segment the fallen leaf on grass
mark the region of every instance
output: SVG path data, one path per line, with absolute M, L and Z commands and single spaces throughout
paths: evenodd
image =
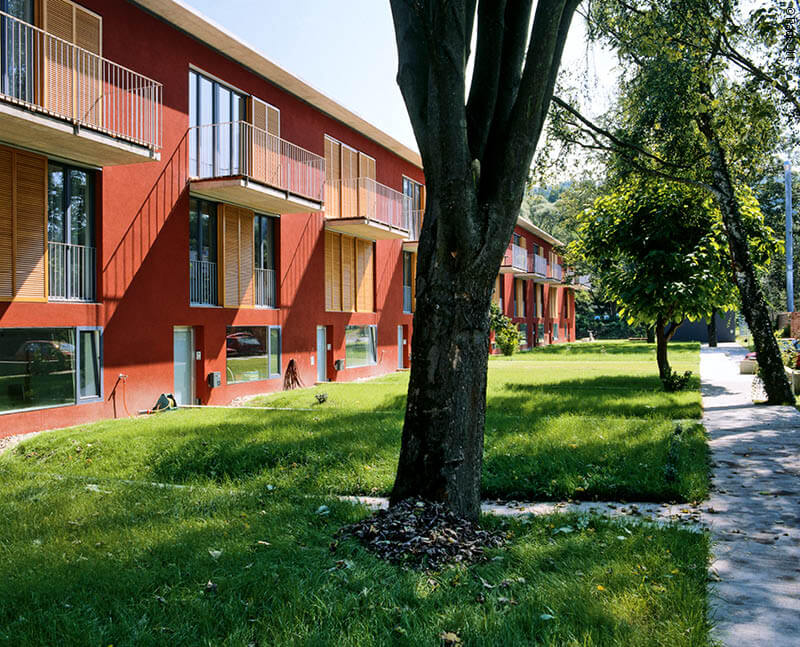
M 546 613 L 540 615 L 540 619 L 546 621 L 556 619 L 553 615 Z
M 220 556 L 221 556 L 223 551 L 219 550 L 209 549 L 208 552 L 211 557 L 215 560 L 218 560 Z
M 458 645 L 462 643 L 462 642 L 459 636 L 453 632 L 443 632 L 440 635 L 440 639 L 442 640 L 443 644 L 448 646 L 453 645 Z

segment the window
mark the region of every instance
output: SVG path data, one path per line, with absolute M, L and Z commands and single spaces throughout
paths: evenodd
M 217 266 L 218 250 L 217 237 L 218 233 L 217 212 L 217 204 L 195 198 L 190 198 L 189 226 L 190 254 L 190 300 L 191 304 L 210 305 L 218 305 L 218 281 Z
M 353 368 L 373 365 L 377 365 L 377 326 L 373 325 L 367 326 L 346 326 L 346 368 Z
M 325 231 L 325 281 L 326 311 L 360 312 L 374 312 L 374 246 L 373 242 L 329 231 Z
M 425 206 L 425 190 L 423 185 L 403 176 L 403 193 L 408 199 L 405 204 L 405 208 L 409 210 L 408 223 L 410 240 L 419 240 L 419 236 L 421 229 L 422 217 Z
M 254 241 L 255 247 L 254 251 L 255 283 L 255 305 L 273 308 L 277 307 L 277 291 L 275 253 L 275 232 L 278 220 L 277 218 L 263 215 L 254 215 Z
M 0 328 L 0 413 L 92 402 L 102 398 L 102 334 L 100 329 L 70 328 Z
M 415 308 L 415 286 L 416 264 L 416 253 L 410 252 L 403 252 L 403 313 L 413 313 Z
M 34 76 L 35 72 L 34 59 L 34 38 L 31 31 L 25 24 L 32 25 L 34 21 L 34 0 L 0 0 L 0 10 L 17 20 L 4 16 L 0 19 L 0 27 L 2 31 L 2 93 L 30 103 L 34 103 Z
M 539 323 L 537 329 L 537 343 L 540 344 L 544 342 L 545 332 L 545 327 L 543 323 Z
M 231 89 L 192 70 L 189 74 L 189 114 L 191 131 L 189 140 L 190 162 L 190 174 L 194 177 L 214 177 L 238 175 L 240 171 L 241 143 L 241 122 L 246 120 L 246 96 Z
M 528 347 L 528 332 L 527 323 L 519 323 L 520 343 L 520 347 Z
M 279 326 L 254 326 L 250 327 L 227 327 L 226 338 L 226 366 L 227 384 L 231 384 L 258 381 L 281 376 L 281 330 Z
M 559 324 L 554 322 L 553 327 L 553 341 L 557 341 L 559 337 Z
M 54 300 L 94 301 L 96 297 L 95 283 L 96 271 L 94 196 L 94 172 L 48 161 L 48 240 L 49 262 L 49 298 Z

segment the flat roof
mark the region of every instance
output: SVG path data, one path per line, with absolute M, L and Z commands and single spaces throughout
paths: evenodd
M 419 154 L 345 107 L 325 95 L 321 92 L 268 59 L 256 49 L 181 0 L 128 0 L 251 70 L 271 83 L 294 95 L 369 138 L 422 170 L 422 162 Z
M 521 215 L 517 218 L 517 225 L 530 232 L 553 245 L 560 246 L 564 246 L 565 244 L 548 233 L 530 222 Z

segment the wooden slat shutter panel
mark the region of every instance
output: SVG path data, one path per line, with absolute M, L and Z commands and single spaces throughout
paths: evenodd
M 45 191 L 47 184 L 47 161 L 44 157 L 21 151 L 15 151 L 16 256 L 15 261 L 15 297 L 24 300 L 46 300 L 46 239 L 45 220 L 46 214 Z
M 491 300 L 492 303 L 499 306 L 499 302 L 500 294 L 499 295 L 500 285 L 499 276 L 497 276 L 495 280 L 494 287 Z
M 102 64 L 98 57 L 102 55 L 102 23 L 100 17 L 76 5 L 74 15 L 75 39 L 74 44 L 98 56 L 91 56 L 83 52 L 77 52 L 76 70 L 77 116 L 84 121 L 97 126 L 102 126 L 103 75 Z
M 520 240 L 519 245 L 522 249 L 527 249 L 527 241 L 525 237 L 524 236 L 520 236 Z
M 268 133 L 277 137 L 280 137 L 280 111 L 273 106 L 267 105 L 266 108 L 266 129 Z
M 224 297 L 223 306 L 236 309 L 239 305 L 239 220 L 236 208 L 230 205 L 219 205 L 222 212 L 223 228 L 224 266 L 223 270 L 224 282 L 223 289 Z
M 63 42 L 50 38 L 45 38 L 43 44 L 45 63 L 45 108 L 66 115 L 74 115 L 74 76 L 71 64 L 72 60 L 71 48 Z M 66 0 L 44 0 L 44 29 L 50 34 L 69 43 L 73 43 L 75 30 L 74 17 L 75 17 L 74 6 Z
M 374 312 L 375 308 L 374 299 L 374 244 L 370 241 L 364 241 L 366 261 L 365 266 L 365 312 Z
M 240 236 L 239 243 L 239 305 L 246 307 L 253 307 L 255 303 L 254 274 L 254 212 L 246 209 L 239 209 L 239 232 Z
M 357 151 L 342 145 L 341 150 L 341 179 L 342 177 L 341 200 L 342 204 L 341 211 L 342 217 L 347 218 L 357 217 L 357 184 L 358 162 Z
M 341 144 L 326 136 L 325 141 L 326 187 L 326 194 L 325 203 L 326 215 L 331 218 L 337 218 L 341 217 Z
M 359 167 L 358 178 L 366 178 L 368 181 L 359 181 L 358 192 L 358 216 L 364 218 L 375 218 L 376 212 L 376 201 L 377 197 L 375 192 L 373 183 L 368 180 L 376 180 L 376 164 L 375 160 L 365 154 L 358 152 L 358 163 Z
M 354 238 L 343 235 L 341 237 L 341 286 L 342 298 L 341 307 L 342 311 L 354 311 Z
M 324 233 L 325 257 L 325 310 L 329 311 L 333 310 L 333 260 L 334 246 L 336 241 L 332 232 L 326 231 Z
M 332 252 L 332 305 L 331 309 L 335 311 L 342 311 L 341 290 L 341 235 L 333 233 L 334 243 Z
M 13 179 L 14 175 L 13 160 L 13 154 L 11 150 L 0 146 L 0 300 L 10 300 L 14 294 L 14 266 L 13 262 L 14 250 L 13 193 Z
M 268 171 L 268 138 L 266 134 L 267 130 L 267 104 L 259 99 L 251 96 L 249 100 L 249 117 L 253 128 L 249 130 L 249 137 L 245 137 L 249 151 L 249 163 L 246 171 L 255 179 L 267 183 Z

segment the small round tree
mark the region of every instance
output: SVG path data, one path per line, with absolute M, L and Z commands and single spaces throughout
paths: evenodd
M 731 261 L 720 212 L 707 192 L 680 184 L 633 177 L 596 201 L 580 218 L 579 237 L 572 247 L 591 267 L 594 274 L 599 276 L 607 298 L 619 305 L 620 314 L 632 322 L 655 327 L 659 376 L 668 381 L 672 375 L 666 346 L 683 320 L 709 316 L 714 309 L 729 309 L 737 303 L 737 292 L 732 278 Z M 742 211 L 747 214 L 751 229 L 771 241 L 771 231 L 763 224 L 757 204 L 751 194 L 742 192 L 739 197 Z

